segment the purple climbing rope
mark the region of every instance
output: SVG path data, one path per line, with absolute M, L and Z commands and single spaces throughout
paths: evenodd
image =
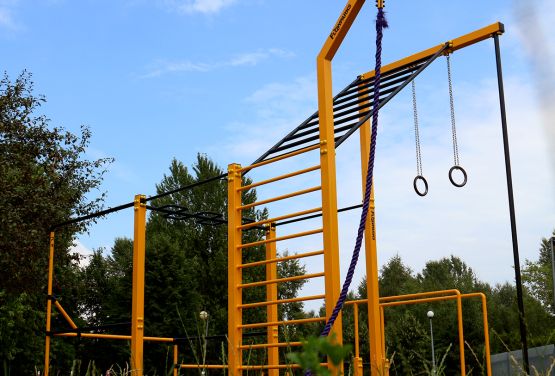
M 375 70 L 373 105 L 372 129 L 371 138 L 370 152 L 368 164 L 363 205 L 355 246 L 346 278 L 344 283 L 338 300 L 331 315 L 320 336 L 326 336 L 330 333 L 331 329 L 341 310 L 345 302 L 358 260 L 366 225 L 372 187 L 374 162 L 377 135 L 379 98 L 380 93 L 381 63 L 383 29 L 388 27 L 388 25 L 383 8 L 378 8 L 378 13 L 376 21 L 376 30 L 377 34 L 376 39 Z

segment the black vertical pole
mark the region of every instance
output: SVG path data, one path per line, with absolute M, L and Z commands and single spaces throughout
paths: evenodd
M 493 37 L 494 38 L 497 72 L 500 106 L 503 140 L 505 161 L 507 184 L 510 217 L 513 251 L 515 276 L 519 314 L 521 343 L 522 347 L 522 352 L 525 372 L 529 375 L 529 364 L 525 315 L 523 300 L 523 295 L 520 266 L 518 245 L 516 225 L 514 200 L 513 193 L 512 178 L 509 147 L 506 114 L 504 93 L 501 60 L 499 41 L 499 37 L 496 33 Z

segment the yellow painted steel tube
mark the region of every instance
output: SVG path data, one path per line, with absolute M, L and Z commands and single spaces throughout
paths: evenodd
M 181 363 L 180 368 L 185 369 L 226 369 L 229 367 L 226 365 L 206 365 L 188 364 L 182 364 Z
M 273 158 L 248 166 L 239 169 L 240 173 L 259 167 L 273 163 L 279 161 L 308 152 L 318 149 L 320 145 L 314 145 L 289 153 Z
M 132 300 L 131 351 L 131 374 L 137 376 L 143 376 L 143 357 L 144 315 L 144 300 L 145 278 L 145 252 L 146 230 L 146 204 L 144 201 L 147 197 L 143 195 L 136 195 L 134 199 L 134 229 L 133 252 Z
M 485 294 L 481 293 L 469 293 L 461 295 L 463 298 L 470 297 L 478 297 L 481 299 L 483 320 L 484 337 L 484 341 L 486 358 L 486 365 L 487 375 L 490 376 L 492 375 L 491 364 L 491 354 L 489 332 L 489 327 L 487 315 L 487 303 Z
M 270 347 L 267 352 L 267 360 L 269 365 L 279 365 L 279 347 Z M 266 301 L 277 301 L 278 295 L 277 284 L 268 284 L 266 287 Z M 267 330 L 267 344 L 274 344 L 279 342 L 278 329 L 277 327 L 272 327 Z M 266 280 L 274 280 L 278 279 L 277 270 L 277 264 L 274 263 L 266 265 Z M 278 320 L 278 306 L 269 304 L 266 308 L 267 312 L 267 316 L 266 320 L 272 322 Z M 276 242 L 271 242 L 266 244 L 266 259 L 272 259 L 277 257 L 277 251 Z M 276 239 L 276 228 L 273 223 L 268 228 L 266 232 L 266 239 Z M 273 369 L 268 371 L 268 376 L 279 376 L 279 370 Z
M 262 302 L 251 303 L 245 304 L 240 305 L 240 308 L 244 309 L 274 305 L 289 303 L 296 302 L 302 302 L 312 300 L 324 299 L 326 295 L 322 294 L 321 295 L 317 295 L 301 297 L 285 299 L 277 300 L 270 300 Z
M 368 316 L 370 359 L 372 373 L 376 373 L 382 375 L 387 373 L 385 365 L 387 363 L 385 351 L 381 341 L 382 335 L 381 330 L 379 306 L 379 291 L 378 272 L 377 243 L 375 209 L 374 186 L 373 184 L 370 194 L 369 215 L 366 223 L 364 240 L 366 259 L 367 290 L 368 300 Z M 368 164 L 368 157 L 370 153 L 371 131 L 369 119 L 360 128 L 360 147 L 361 169 L 362 194 L 365 195 Z M 362 95 L 358 97 L 365 100 L 363 104 L 369 102 L 368 95 Z
M 324 254 L 324 250 L 319 250 L 321 251 L 316 251 L 293 255 L 267 260 L 238 265 L 237 268 L 248 268 L 267 264 L 271 263 L 275 263 L 282 262 L 290 260 L 303 258 L 315 256 Z
M 502 34 L 504 31 L 503 23 L 497 22 L 449 41 L 450 45 L 448 53 L 450 53 L 476 43 L 480 42 L 493 36 L 494 35 Z M 445 42 L 436 46 L 409 56 L 392 63 L 386 65 L 381 68 L 381 73 L 383 74 L 402 66 L 407 65 L 432 56 L 445 46 Z M 374 71 L 370 71 L 360 76 L 362 79 L 366 79 L 374 77 L 375 73 Z
M 360 354 L 359 347 L 359 332 L 358 311 L 358 304 L 354 304 L 353 310 L 354 322 L 354 337 L 355 345 L 354 343 L 355 351 L 355 358 L 359 358 Z
M 247 288 L 279 283 L 292 281 L 322 277 L 326 274 L 323 272 L 319 273 L 307 274 L 295 276 L 275 279 L 249 283 L 238 285 L 238 288 Z
M 307 189 L 301 190 L 287 194 L 259 201 L 245 205 L 239 207 L 239 209 L 244 210 L 254 207 L 282 200 L 310 193 L 322 190 L 322 186 L 316 186 Z
M 47 301 L 46 316 L 46 326 L 45 347 L 45 352 L 44 375 L 47 376 L 49 375 L 50 354 L 50 338 L 49 333 L 51 329 L 51 318 L 52 302 L 50 298 L 53 293 L 53 280 L 54 258 L 55 232 L 50 232 L 49 245 L 48 284 L 47 291 L 49 297 Z
M 62 315 L 66 321 L 70 326 L 73 329 L 77 329 L 77 326 L 64 309 L 58 301 L 54 301 L 54 304 L 57 309 Z
M 315 171 L 320 169 L 320 165 L 316 165 L 311 167 L 303 169 L 297 171 L 282 175 L 272 178 L 241 187 L 240 190 L 243 191 L 247 190 L 264 185 L 289 178 L 301 175 L 310 172 Z
M 174 344 L 173 349 L 173 365 L 174 363 L 173 372 L 173 376 L 178 376 L 178 370 L 176 366 L 178 363 L 178 345 L 176 344 Z
M 301 319 L 281 321 L 247 324 L 240 325 L 240 328 L 246 329 L 249 328 L 260 328 L 273 326 L 290 325 L 307 324 L 305 323 L 320 322 L 327 320 L 325 317 L 316 317 L 318 318 L 313 318 Z
M 265 244 L 297 238 L 317 234 L 322 232 L 324 230 L 322 228 L 318 229 L 288 235 L 271 239 L 267 239 L 259 241 L 238 245 L 239 248 L 245 248 L 254 247 Z
M 448 290 L 443 290 L 427 292 L 409 294 L 396 296 L 381 297 L 379 302 L 388 302 L 388 301 L 404 299 L 404 300 L 416 298 L 429 296 L 446 295 L 460 295 L 460 291 L 456 289 L 446 289 Z
M 129 335 L 103 334 L 93 333 L 80 333 L 80 334 L 73 332 L 66 333 L 58 333 L 53 336 L 60 337 L 75 337 L 80 336 L 83 338 L 107 339 L 116 340 L 131 340 L 133 336 Z M 163 337 L 146 337 L 146 336 L 142 339 L 147 342 L 171 343 L 175 342 L 173 338 Z
M 239 368 L 242 364 L 242 352 L 238 349 L 242 342 L 242 313 L 239 307 L 242 303 L 242 290 L 238 287 L 242 282 L 242 269 L 238 267 L 242 262 L 242 231 L 237 227 L 242 223 L 241 196 L 240 188 L 242 184 L 241 166 L 237 164 L 230 164 L 228 167 L 228 353 L 229 371 L 232 376 L 241 376 L 242 374 Z
M 242 370 L 258 370 L 279 369 L 300 368 L 300 366 L 296 364 L 283 364 L 281 365 L 274 366 L 266 365 L 246 365 L 241 367 Z M 327 363 L 322 363 L 319 365 L 323 366 L 327 366 L 329 364 Z
M 281 343 L 277 342 L 279 343 L 265 344 L 261 344 L 241 345 L 240 348 L 241 350 L 254 349 L 260 349 L 276 347 L 291 347 L 302 346 L 303 342 L 287 342 Z
M 380 317 L 381 333 L 382 339 L 381 337 L 382 345 L 385 352 L 386 347 L 385 342 L 385 326 L 384 313 L 384 309 L 380 304 Z
M 364 0 L 349 0 L 324 44 L 317 58 L 318 104 L 320 144 L 320 155 L 322 194 L 322 221 L 324 229 L 324 268 L 326 275 L 325 281 L 326 299 L 326 318 L 331 317 L 335 305 L 338 300 L 341 286 L 339 264 L 339 254 L 336 175 L 335 142 L 333 103 L 332 72 L 332 66 L 331 62 L 342 42 L 364 3 Z M 342 333 L 342 318 L 340 312 L 330 333 L 335 336 L 337 342 L 341 344 L 343 340 Z M 342 368 L 329 367 L 332 374 L 343 372 Z
M 271 223 L 304 215 L 315 213 L 321 211 L 321 207 L 315 208 L 297 212 L 268 219 L 256 222 L 248 223 L 237 227 L 242 230 Z

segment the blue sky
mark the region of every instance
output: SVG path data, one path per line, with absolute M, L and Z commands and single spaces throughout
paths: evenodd
M 342 9 L 343 1 L 191 0 L 124 0 L 118 1 L 0 0 L 0 24 L 1 68 L 14 77 L 26 68 L 33 74 L 37 92 L 49 98 L 43 110 L 55 123 L 76 132 L 83 123 L 93 131 L 89 157 L 115 157 L 102 189 L 108 191 L 107 207 L 131 201 L 135 193 L 152 194 L 174 156 L 190 166 L 198 152 L 206 153 L 223 167 L 232 162 L 248 164 L 316 109 L 315 58 Z M 376 170 L 380 263 L 398 253 L 417 271 L 428 260 L 458 253 L 484 280 L 495 283 L 513 279 L 512 260 L 494 65 L 493 44 L 491 40 L 456 53 L 453 58 L 454 85 L 462 164 L 469 169 L 470 184 L 463 190 L 452 190 L 445 175 L 450 166 L 449 121 L 444 60 L 436 62 L 418 81 L 424 170 L 432 184 L 430 196 L 421 200 L 411 191 L 415 168 L 410 98 L 405 92 L 383 110 Z M 386 3 L 390 27 L 384 35 L 384 62 L 389 62 L 498 21 L 505 22 L 507 33 L 501 38 L 514 173 L 518 225 L 522 258 L 536 258 L 539 240 L 555 227 L 555 128 L 552 119 L 555 43 L 545 36 L 554 34 L 555 4 L 547 0 L 528 2 L 494 0 L 478 2 L 392 1 Z M 373 67 L 375 2 L 368 1 L 334 62 L 334 91 Z M 131 212 L 123 212 L 102 221 L 79 239 L 85 248 L 109 247 L 115 237 L 131 235 Z M 358 167 L 354 148 L 347 145 L 337 153 L 341 169 L 340 205 L 359 201 Z M 344 267 L 351 252 L 358 212 L 342 217 L 341 250 Z

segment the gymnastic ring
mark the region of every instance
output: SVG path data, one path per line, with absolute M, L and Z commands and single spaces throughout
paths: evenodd
M 466 185 L 467 181 L 467 174 L 465 170 L 461 166 L 455 165 L 449 170 L 449 174 L 448 174 L 450 182 L 455 186 L 458 187 L 462 187 Z M 459 184 L 460 183 L 455 182 L 454 178 L 453 177 L 453 172 L 456 170 L 458 170 L 462 172 L 463 176 L 463 182 Z
M 428 191 L 428 184 L 426 179 L 421 175 L 417 175 L 414 180 L 413 182 L 413 186 L 415 191 L 419 196 L 423 197 L 427 195 Z M 420 180 L 424 183 L 425 191 L 423 192 L 420 191 L 418 187 L 417 182 Z

